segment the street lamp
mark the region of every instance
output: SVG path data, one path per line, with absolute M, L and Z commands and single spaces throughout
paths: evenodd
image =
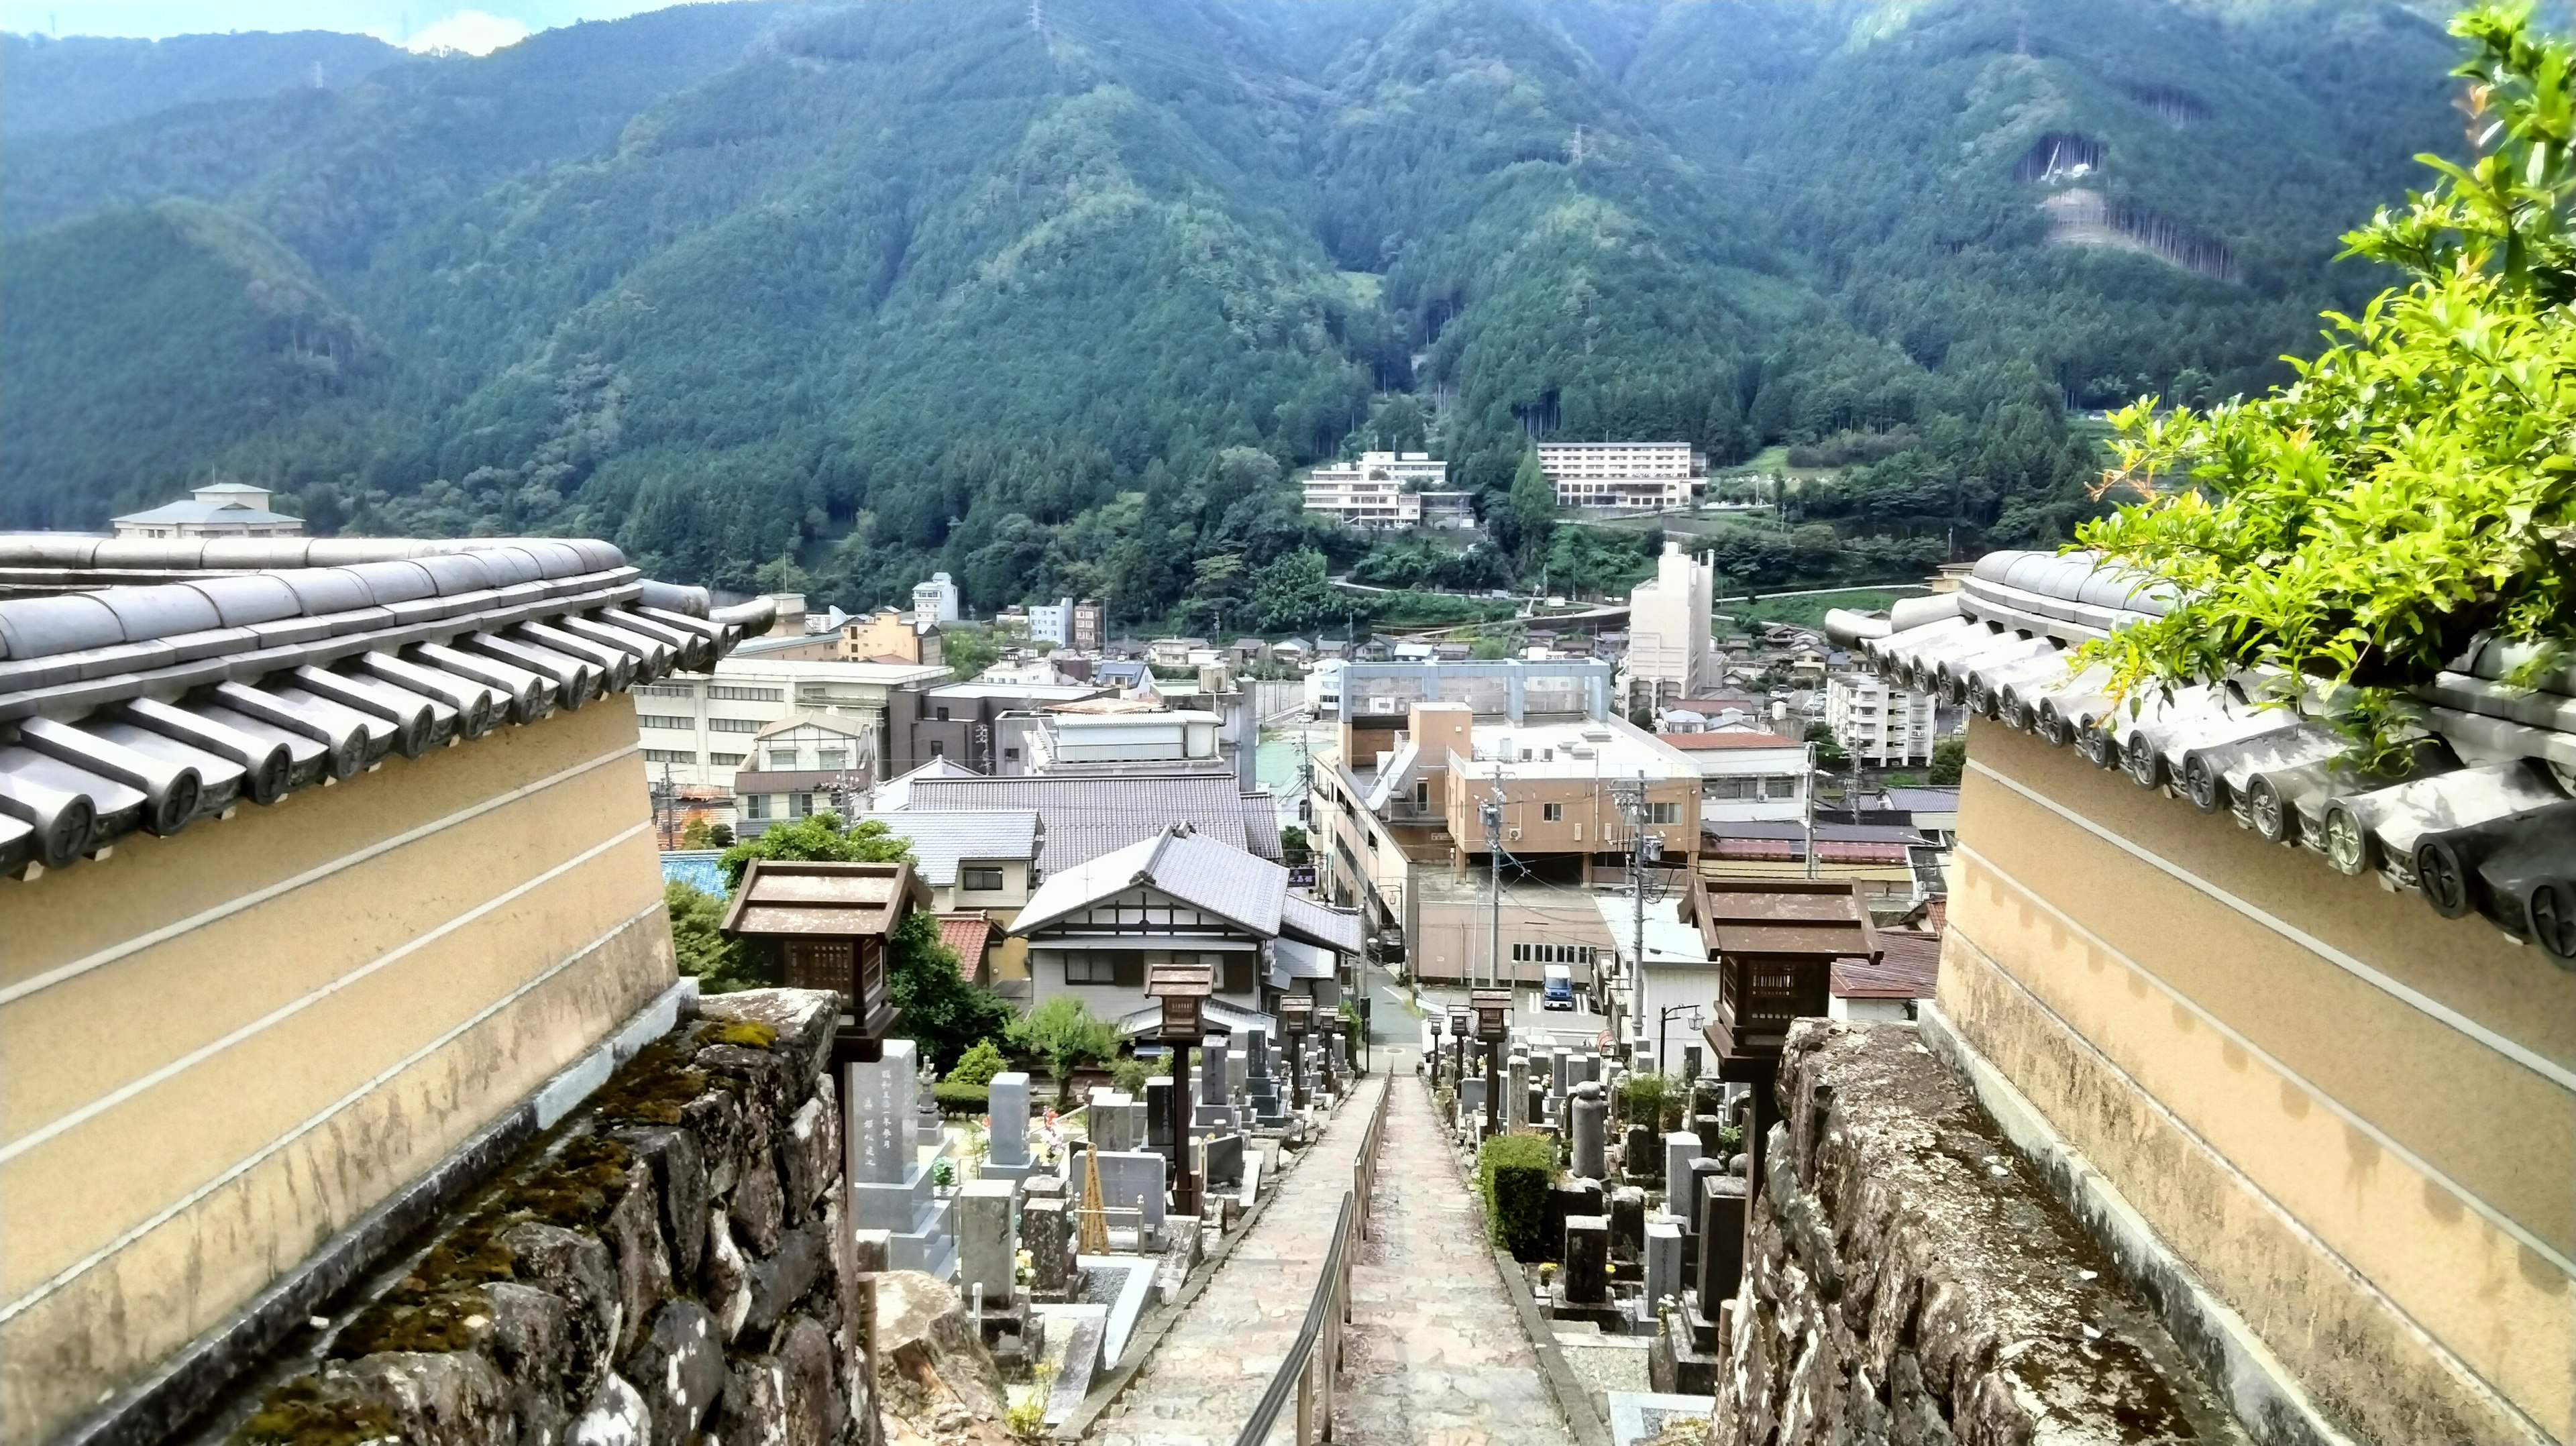
M 1149 969 L 1145 993 L 1161 1005 L 1159 1040 L 1174 1052 L 1171 1103 L 1176 1170 L 1172 1193 L 1176 1214 L 1197 1216 L 1199 1208 L 1197 1174 L 1192 1165 L 1190 1127 L 1194 1115 L 1190 1095 L 1189 1070 L 1191 1046 L 1204 1038 L 1203 1002 L 1213 991 L 1213 968 L 1205 964 L 1162 964 Z
M 1669 1022 L 1675 1014 L 1687 1014 L 1693 1026 L 1700 1023 L 1700 1006 L 1688 1003 L 1662 1007 L 1659 1012 L 1657 1064 L 1659 1070 L 1669 1076 L 1673 1074 L 1667 1052 Z

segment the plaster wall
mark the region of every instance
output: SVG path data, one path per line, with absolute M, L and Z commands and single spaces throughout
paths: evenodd
M 390 759 L 373 773 L 162 839 L 136 836 L 107 859 L 0 888 L 0 1058 L 9 1062 L 0 1102 L 0 1443 L 49 1437 L 211 1326 L 618 1026 L 675 978 L 632 706 L 622 695 L 415 760 Z
M 2361 1440 L 2576 1441 L 2576 1091 L 2576 978 L 2477 920 L 2455 920 L 2129 783 L 2023 734 L 1975 725 L 1939 993 L 1943 1012 L 2133 1204 L 2149 1225 L 2257 1333 L 2328 1414 Z

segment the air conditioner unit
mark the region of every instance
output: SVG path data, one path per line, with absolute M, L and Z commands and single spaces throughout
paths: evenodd
M 1519 841 L 1522 836 L 1522 830 L 1516 826 L 1506 829 L 1506 841 L 1513 842 Z

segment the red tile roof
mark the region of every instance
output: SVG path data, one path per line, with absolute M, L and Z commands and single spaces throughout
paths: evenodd
M 1935 995 L 1939 964 L 1940 936 L 1908 930 L 1882 929 L 1875 934 L 1882 953 L 1876 964 L 1857 958 L 1839 959 L 1832 964 L 1831 987 L 1833 994 L 1847 998 L 1910 999 L 1929 998 Z
M 978 912 L 940 914 L 938 920 L 940 941 L 957 953 L 960 975 L 972 981 L 978 974 L 993 928 L 990 918 Z
M 1735 731 L 1708 731 L 1692 733 L 1666 733 L 1657 735 L 1660 740 L 1674 747 L 1688 751 L 1753 748 L 1798 748 L 1803 741 L 1765 732 Z

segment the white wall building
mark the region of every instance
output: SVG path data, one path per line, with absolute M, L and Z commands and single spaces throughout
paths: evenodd
M 1537 445 L 1540 466 L 1552 485 L 1559 505 L 1580 508 L 1687 508 L 1695 505 L 1708 468 L 1705 456 L 1694 451 L 1688 443 L 1560 442 Z
M 949 672 L 943 666 L 727 657 L 709 674 L 676 673 L 633 690 L 647 772 L 657 782 L 667 776 L 676 786 L 708 785 L 732 792 L 736 770 L 750 766 L 756 737 L 770 725 L 797 714 L 823 715 L 862 725 L 869 740 L 864 757 L 852 757 L 848 767 L 871 767 L 892 750 L 886 722 L 887 702 L 901 688 L 944 680 Z
M 1928 764 L 1935 739 L 1935 700 L 1928 694 L 1892 688 L 1871 674 L 1849 673 L 1835 675 L 1827 681 L 1825 720 L 1839 744 L 1863 762 L 1873 766 L 1894 767 Z
M 1035 604 L 1028 608 L 1029 635 L 1032 641 L 1052 643 L 1060 647 L 1071 645 L 1074 602 L 1069 596 L 1053 604 Z
M 1801 740 L 1751 729 L 1734 729 L 1658 735 L 1664 743 L 1685 753 L 1698 764 L 1702 779 L 1701 817 L 1704 830 L 1736 822 L 1798 822 L 1805 817 L 1810 768 L 1808 745 Z
M 961 596 L 949 573 L 936 572 L 927 580 L 916 585 L 913 591 L 913 602 L 916 625 L 953 623 L 960 620 Z
M 1446 483 L 1446 463 L 1422 453 L 1365 452 L 1358 461 L 1314 468 L 1303 482 L 1305 510 L 1334 517 L 1348 525 L 1364 527 L 1413 526 L 1423 522 L 1423 491 L 1441 489 Z
M 1632 704 L 1655 704 L 1695 697 L 1723 681 L 1723 666 L 1712 639 L 1714 568 L 1707 555 L 1686 555 L 1678 541 L 1667 540 L 1654 577 L 1637 585 L 1632 591 L 1630 638 L 1626 660 L 1627 692 Z
M 219 483 L 193 489 L 188 499 L 111 519 L 112 535 L 117 538 L 277 537 L 301 535 L 302 519 L 273 512 L 268 505 L 272 491 L 241 483 Z

